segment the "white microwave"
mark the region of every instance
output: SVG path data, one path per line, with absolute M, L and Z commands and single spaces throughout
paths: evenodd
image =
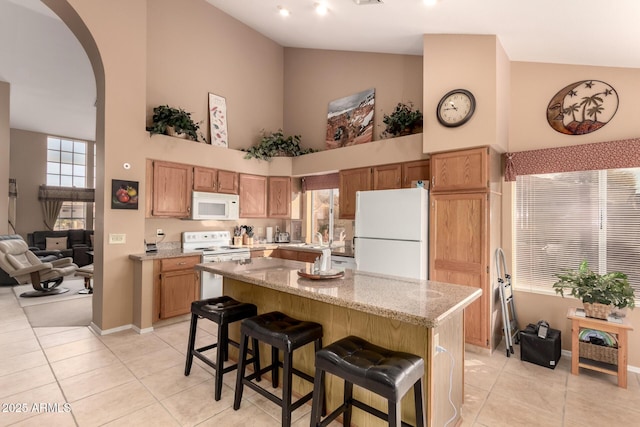
M 191 219 L 196 220 L 238 220 L 239 216 L 239 195 L 215 193 L 192 191 Z

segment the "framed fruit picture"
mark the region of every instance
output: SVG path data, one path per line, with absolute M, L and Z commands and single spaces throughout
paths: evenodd
M 138 181 L 132 181 L 120 180 L 112 179 L 111 202 L 111 209 L 138 209 Z

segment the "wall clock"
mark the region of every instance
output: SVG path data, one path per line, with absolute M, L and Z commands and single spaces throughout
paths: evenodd
M 470 91 L 463 89 L 455 89 L 445 94 L 440 101 L 436 111 L 438 120 L 443 126 L 450 127 L 456 127 L 464 124 L 471 118 L 475 111 L 476 103 L 474 96 Z

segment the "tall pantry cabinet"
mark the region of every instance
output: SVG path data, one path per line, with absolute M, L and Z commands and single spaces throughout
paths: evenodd
M 482 296 L 465 309 L 465 343 L 485 349 L 493 350 L 500 340 L 500 304 L 492 284 L 495 273 L 495 249 L 500 246 L 501 186 L 500 155 L 488 147 L 482 147 L 457 151 L 431 154 L 430 226 L 430 280 L 473 286 L 482 289 Z

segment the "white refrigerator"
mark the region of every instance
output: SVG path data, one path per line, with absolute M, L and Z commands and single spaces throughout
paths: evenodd
M 429 209 L 428 190 L 421 188 L 411 188 L 409 189 L 362 191 L 356 193 L 355 248 L 355 259 L 358 270 L 375 273 L 418 279 L 428 279 L 428 215 Z

